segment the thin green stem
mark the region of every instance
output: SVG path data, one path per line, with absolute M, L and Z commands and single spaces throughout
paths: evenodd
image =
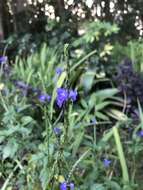
M 5 102 L 5 100 L 4 100 L 2 95 L 0 91 L 0 98 L 2 102 L 4 108 L 7 113 L 8 109 L 8 108 Z
M 23 169 L 23 167 L 21 163 L 24 159 L 24 157 L 20 163 L 17 159 L 16 162 L 17 164 L 16 165 L 12 171 L 10 173 L 6 180 L 1 188 L 1 190 L 6 190 L 9 183 L 14 174 L 14 173 L 19 167 L 22 171 Z
M 45 121 L 46 135 L 46 140 L 48 152 L 48 163 L 49 165 L 50 156 L 49 147 L 50 149 L 49 145 L 50 146 L 49 138 L 50 130 L 49 132 L 50 125 L 49 116 L 48 118 L 47 109 L 45 105 L 44 108 L 44 117 Z
M 70 178 L 77 166 L 87 155 L 90 151 L 90 149 L 87 150 L 87 151 L 83 153 L 80 157 L 75 163 L 72 167 L 71 171 L 70 171 L 68 176 L 67 181 L 68 182 Z
M 96 140 L 96 125 L 94 125 L 93 128 L 94 134 L 93 134 L 94 136 L 93 140 L 94 148 L 95 150 Z
M 68 92 L 69 95 L 70 85 L 70 65 L 68 57 L 69 57 L 68 52 L 69 54 L 68 50 L 68 46 L 70 45 L 66 44 L 64 48 L 64 53 L 66 64 L 67 79 L 66 82 L 66 88 Z M 65 123 L 64 121 L 65 125 L 65 137 L 64 142 L 66 142 L 68 135 L 69 120 L 68 115 L 69 117 L 69 102 L 68 100 L 64 108 L 65 114 Z

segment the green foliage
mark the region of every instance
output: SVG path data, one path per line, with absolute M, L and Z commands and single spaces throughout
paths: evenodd
M 118 43 L 115 44 L 113 52 L 113 60 L 115 60 L 115 62 L 119 62 L 118 63 L 122 61 L 124 57 L 125 59 L 126 57 L 132 60 L 133 61 L 133 65 L 135 70 L 142 73 L 143 71 L 143 41 L 141 40 L 134 41 L 136 40 L 132 41 L 129 41 L 126 46 L 124 45 L 122 45 Z
M 84 62 L 83 69 L 88 71 L 84 73 L 85 75 L 84 81 L 88 81 L 86 86 L 90 87 L 94 77 L 95 76 L 100 79 L 105 77 L 106 74 L 105 69 L 106 69 L 110 66 L 109 62 L 113 48 L 113 42 L 114 36 L 118 33 L 119 29 L 117 25 L 104 22 L 96 21 L 97 22 L 85 23 L 82 25 L 80 30 L 84 31 L 82 35 L 77 39 L 73 42 L 73 49 L 74 47 L 73 57 L 75 57 L 77 61 L 75 62 L 77 62 L 74 67 L 81 67 L 82 69 L 82 65 Z M 78 56 L 78 61 L 77 59 Z M 86 68 L 85 66 L 86 63 Z M 89 81 L 89 86 L 88 84 Z
M 104 66 L 108 61 L 113 47 L 110 43 L 113 34 L 118 31 L 117 26 L 99 22 L 97 23 L 90 23 L 87 29 L 90 32 L 83 35 L 70 46 L 55 48 L 43 44 L 40 50 L 27 57 L 22 58 L 17 56 L 13 66 L 11 67 L 9 75 L 5 75 L 3 68 L 1 66 L 1 76 L 0 103 L 0 152 L 1 162 L 0 171 L 2 184 L 1 190 L 11 189 L 28 190 L 59 190 L 61 182 L 66 181 L 67 183 L 74 182 L 75 186 L 75 190 L 137 190 L 142 182 L 139 178 L 141 164 L 137 161 L 142 158 L 142 137 L 137 135 L 142 128 L 142 106 L 138 102 L 138 108 L 140 115 L 140 120 L 136 123 L 125 113 L 126 99 L 120 96 L 119 90 L 112 85 L 112 79 L 107 77 L 107 72 Z M 57 91 L 59 87 L 71 89 L 76 89 L 78 93 L 78 97 L 76 101 L 68 101 L 61 109 L 56 105 Z M 41 102 L 38 95 L 42 93 L 51 95 L 51 100 L 46 102 Z M 109 165 L 106 165 L 104 158 L 112 161 Z M 58 74 L 55 70 L 62 67 L 62 73 Z M 61 134 L 56 134 L 54 130 L 56 128 L 60 129 Z M 82 52 L 80 55 L 76 54 L 78 48 Z M 102 69 L 98 69 L 99 63 Z
M 123 42 L 135 38 L 139 38 L 142 30 L 139 23 L 142 23 L 142 1 L 140 0 L 135 1 L 131 0 L 122 1 L 118 0 L 116 1 L 108 0 L 110 1 L 103 0 L 102 3 L 100 1 L 94 2 L 91 1 L 89 2 L 81 0 L 65 1 L 61 1 L 55 2 L 51 0 L 45 1 L 37 1 L 25 2 L 24 6 L 18 2 L 9 2 L 6 0 L 2 2 L 1 10 L 0 10 L 3 23 L 2 23 L 6 38 L 10 33 L 16 33 L 20 35 L 27 32 L 33 35 L 34 34 L 46 35 L 49 39 L 51 43 L 56 45 L 59 39 L 62 41 L 68 40 L 74 36 L 75 37 L 79 28 L 78 28 L 81 22 L 86 21 L 97 20 L 115 23 L 114 22 L 118 23 L 121 29 L 118 38 Z M 109 30 L 110 32 L 110 25 L 106 24 Z M 15 9 L 15 4 L 17 5 L 17 9 Z M 12 14 L 8 15 L 10 11 Z M 10 5 L 7 7 L 7 3 Z
M 77 45 L 82 43 L 83 44 L 90 44 L 96 41 L 102 40 L 106 38 L 107 37 L 111 36 L 112 34 L 116 34 L 119 30 L 119 29 L 116 24 L 111 25 L 111 24 L 106 22 L 102 22 L 96 21 L 98 22 L 84 23 L 84 25 L 82 27 L 83 30 L 85 30 L 84 33 L 83 37 L 82 37 L 74 43 Z

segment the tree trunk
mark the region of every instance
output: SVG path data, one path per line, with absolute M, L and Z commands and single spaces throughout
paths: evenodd
M 112 15 L 110 11 L 110 0 L 106 0 L 104 1 L 105 3 L 105 9 L 104 7 L 105 19 L 106 21 L 111 22 L 112 20 Z
M 7 0 L 2 0 L 1 3 L 1 12 L 2 26 L 3 30 L 4 38 L 6 38 L 10 35 L 9 34 L 13 33 L 14 30 L 13 29 L 12 17 L 9 12 L 7 4 Z
M 2 16 L 1 12 L 2 14 L 1 9 L 1 3 L 0 6 L 0 41 L 4 39 L 3 27 L 2 22 L 2 18 L 1 20 Z
M 63 22 L 65 21 L 65 10 L 66 12 L 65 7 L 64 0 L 54 0 L 52 3 L 52 4 L 54 7 L 55 11 L 55 15 L 60 17 L 62 23 Z

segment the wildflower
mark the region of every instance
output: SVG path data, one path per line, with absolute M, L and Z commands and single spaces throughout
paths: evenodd
M 63 69 L 58 67 L 57 69 L 56 67 L 56 73 L 59 77 L 63 71 Z
M 92 118 L 91 120 L 91 124 L 94 125 L 96 125 L 97 121 L 96 118 Z
M 45 103 L 50 101 L 51 99 L 51 97 L 47 94 L 41 94 L 41 96 L 40 94 L 38 98 L 41 103 Z
M 62 107 L 64 103 L 68 100 L 68 91 L 66 89 L 62 88 L 58 88 L 57 91 L 57 96 L 56 100 L 57 104 L 59 107 L 60 109 Z
M 7 56 L 1 56 L 0 59 L 0 63 L 4 63 L 7 62 L 7 58 L 8 60 Z
M 105 158 L 103 161 L 103 163 L 105 167 L 109 167 L 111 163 L 111 160 L 109 160 Z
M 54 130 L 55 135 L 59 136 L 61 133 L 61 129 L 57 127 L 56 127 L 52 130 Z
M 142 130 L 138 132 L 137 135 L 137 136 L 142 137 L 143 137 L 143 130 Z
M 77 91 L 75 90 L 70 90 L 69 93 L 69 97 L 73 102 L 76 101 L 77 97 Z
M 72 100 L 73 102 L 76 101 L 77 97 L 77 91 L 75 90 L 70 90 L 68 93 L 68 90 L 64 88 L 58 88 L 57 91 L 57 96 L 56 100 L 57 104 L 59 107 L 60 109 L 67 100 L 68 102 L 68 99 Z
M 64 182 L 60 184 L 60 190 L 67 190 L 67 184 L 68 183 Z
M 69 184 L 70 190 L 74 190 L 75 186 L 74 183 L 71 183 Z

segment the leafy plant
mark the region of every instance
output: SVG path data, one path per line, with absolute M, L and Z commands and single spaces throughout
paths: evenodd
M 2 183 L 1 190 L 12 189 L 18 189 L 23 190 L 27 189 L 44 190 L 49 190 L 53 189 L 57 190 L 65 188 L 72 190 L 94 189 L 109 190 L 137 190 L 141 181 L 137 179 L 140 171 L 139 169 L 140 165 L 137 160 L 141 158 L 142 142 L 142 108 L 140 99 L 137 100 L 137 109 L 139 113 L 140 119 L 136 122 L 131 116 L 126 114 L 126 108 L 128 108 L 128 103 L 125 97 L 120 94 L 118 89 L 113 86 L 113 79 L 107 77 L 105 69 L 100 72 L 96 68 L 96 64 L 92 66 L 90 60 L 95 55 L 100 59 L 110 54 L 111 48 L 106 43 L 104 46 L 104 51 L 100 51 L 100 39 L 96 39 L 93 33 L 94 40 L 99 43 L 99 48 L 90 48 L 94 42 L 85 35 L 84 37 L 88 43 L 82 48 L 86 55 L 77 57 L 72 56 L 76 50 L 66 44 L 62 50 L 57 48 L 50 48 L 44 43 L 40 50 L 31 55 L 24 58 L 17 56 L 14 65 L 10 66 L 6 76 L 4 68 L 8 65 L 6 58 L 1 65 L 0 106 L 0 149 L 1 165 L 0 170 Z M 131 73 L 131 77 L 139 79 L 130 66 L 125 64 L 121 66 L 121 82 L 128 77 L 126 73 Z M 105 38 L 116 30 L 107 24 L 96 25 Z M 119 86 L 121 84 L 117 81 Z

